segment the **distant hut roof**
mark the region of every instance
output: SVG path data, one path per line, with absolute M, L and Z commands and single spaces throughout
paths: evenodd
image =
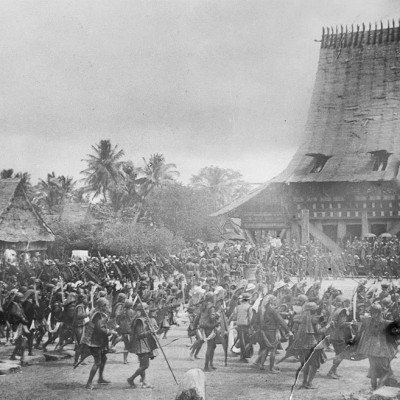
M 383 26 L 366 29 L 364 25 L 340 31 L 329 29 L 323 31 L 318 69 L 307 122 L 305 128 L 305 139 L 286 169 L 271 181 L 276 182 L 335 182 L 390 181 L 397 177 L 400 160 L 400 28 L 393 25 L 384 29 Z M 377 165 L 377 157 L 383 158 L 383 162 Z
M 5 179 L 0 181 L 0 241 L 9 242 L 49 242 L 54 241 L 55 237 L 51 230 L 31 203 L 26 195 L 20 180 L 18 179 Z

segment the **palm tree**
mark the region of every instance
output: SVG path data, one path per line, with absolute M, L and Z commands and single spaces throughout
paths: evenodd
M 110 140 L 102 140 L 97 145 L 91 146 L 94 151 L 94 155 L 88 154 L 88 159 L 82 160 L 87 162 L 88 166 L 85 170 L 81 171 L 84 176 L 85 187 L 86 191 L 94 192 L 93 198 L 102 193 L 104 201 L 107 201 L 107 195 L 112 186 L 118 184 L 119 179 L 121 176 L 120 168 L 122 164 L 120 160 L 124 154 L 124 150 L 118 150 L 118 145 L 112 147 Z
M 140 171 L 144 177 L 139 181 L 141 184 L 141 189 L 140 191 L 143 201 L 148 195 L 154 188 L 161 187 L 169 183 L 171 183 L 180 175 L 178 171 L 176 171 L 177 166 L 172 163 L 165 163 L 165 159 L 164 155 L 156 153 L 150 156 L 148 163 L 144 157 L 143 159 L 145 164 L 144 168 L 141 168 Z
M 55 173 L 53 172 L 47 174 L 46 180 L 40 179 L 38 184 L 36 188 L 36 194 L 33 200 L 34 204 L 38 205 L 45 209 L 49 211 L 56 211 L 57 207 L 62 206 L 65 200 L 69 198 L 73 195 L 73 191 L 76 184 L 72 177 L 62 175 L 57 177 Z
M 249 190 L 249 185 L 242 180 L 242 176 L 240 172 L 229 169 L 226 169 L 215 166 L 209 166 L 201 169 L 197 175 L 193 175 L 191 179 L 191 183 L 195 188 L 207 190 L 212 198 L 214 203 L 215 209 L 221 208 L 224 205 L 245 193 Z
M 109 198 L 114 211 L 119 211 L 124 208 L 130 207 L 134 207 L 141 199 L 138 190 L 140 186 L 144 181 L 143 178 L 138 178 L 138 174 L 140 173 L 140 169 L 134 167 L 134 164 L 130 161 L 122 163 L 120 172 L 121 176 L 116 183 L 112 185 L 109 191 Z

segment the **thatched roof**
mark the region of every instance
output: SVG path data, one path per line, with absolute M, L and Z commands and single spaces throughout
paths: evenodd
M 312 98 L 305 130 L 305 139 L 287 168 L 271 182 L 313 182 L 346 181 L 350 182 L 375 181 L 390 181 L 397 178 L 400 160 L 400 28 L 393 25 L 383 30 L 383 26 L 367 29 L 363 26 L 339 32 L 331 30 L 323 31 L 318 69 Z M 374 168 L 377 154 L 385 154 L 390 152 L 386 168 Z M 318 160 L 324 162 L 324 156 L 326 162 L 319 171 L 314 169 Z M 293 131 L 294 136 L 300 134 Z
M 19 179 L 5 179 L 0 181 L 0 241 L 17 243 L 20 242 L 50 242 L 55 240 L 54 235 L 42 218 L 39 213 L 30 202 L 25 193 L 22 185 Z
M 247 203 L 250 200 L 256 196 L 261 193 L 269 186 L 269 182 L 266 182 L 250 192 L 246 194 L 226 205 L 219 210 L 209 216 L 214 217 L 221 216 L 227 214 L 236 209 L 243 204 Z
M 302 144 L 285 170 L 276 177 L 253 191 L 229 204 L 216 212 L 211 216 L 236 215 L 238 208 L 263 193 L 275 183 L 364 182 L 392 181 L 397 179 L 400 161 L 400 28 L 393 25 L 385 29 L 381 26 L 367 29 L 363 26 L 339 31 L 331 29 L 323 30 L 318 70 Z M 377 164 L 377 155 L 388 156 L 385 168 Z M 302 132 L 293 132 L 294 136 Z

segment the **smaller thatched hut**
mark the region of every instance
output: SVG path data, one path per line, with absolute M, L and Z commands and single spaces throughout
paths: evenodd
M 39 213 L 31 203 L 24 190 L 23 185 L 20 179 L 4 179 L 0 181 L 0 251 L 14 246 L 16 251 L 25 251 L 46 250 L 49 242 L 53 242 L 55 238 L 54 235 Z

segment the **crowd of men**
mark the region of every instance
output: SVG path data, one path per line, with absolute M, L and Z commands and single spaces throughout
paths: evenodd
M 316 372 L 326 360 L 325 351 L 332 346 L 336 355 L 328 375 L 332 379 L 339 379 L 338 367 L 343 359 L 355 361 L 367 357 L 370 364 L 369 376 L 372 388 L 395 382 L 390 364 L 396 352 L 399 327 L 395 324 L 399 317 L 398 303 L 400 291 L 391 278 L 396 274 L 382 274 L 373 282 L 359 278 L 357 289 L 351 298 L 346 298 L 339 289 L 331 287 L 321 294 L 321 280 L 325 277 L 343 277 L 347 272 L 356 275 L 352 269 L 366 260 L 386 257 L 397 259 L 398 241 L 367 240 L 350 242 L 341 256 L 324 253 L 319 245 L 297 246 L 276 240 L 265 246 L 254 246 L 247 242 L 230 242 L 210 247 L 201 242 L 194 243 L 178 255 L 164 257 L 147 255 L 142 257 L 95 257 L 85 260 L 48 260 L 40 254 L 33 254 L 28 260 L 24 254 L 17 260 L 4 260 L 2 267 L 3 279 L 0 283 L 0 341 L 14 345 L 10 359 L 20 358 L 21 365 L 26 365 L 25 352 L 31 355 L 35 348 L 46 353 L 49 345 L 55 343 L 59 350 L 74 342 L 75 350 L 74 366 L 78 367 L 85 358 L 92 356 L 94 360 L 86 385 L 91 390 L 97 373 L 99 384 L 109 384 L 104 375 L 108 352 L 114 352 L 117 344 L 122 341 L 124 348 L 122 362 L 126 363 L 130 352 L 139 356 L 139 367 L 127 381 L 131 387 L 137 387 L 139 377 L 141 387 L 148 388 L 146 372 L 159 347 L 159 338 L 165 338 L 176 321 L 177 310 L 184 307 L 188 317 L 188 335 L 191 339 L 190 358 L 196 359 L 204 345 L 206 349 L 204 371 L 215 369 L 214 352 L 217 344 L 222 343 L 226 361 L 228 354 L 237 354 L 243 363 L 253 356 L 256 343 L 259 350 L 255 365 L 262 370 L 269 359 L 268 371 L 273 374 L 279 373 L 277 350 L 287 347 L 284 358 L 293 357 L 299 361 L 303 375 L 302 388 L 312 389 Z M 314 283 L 309 289 L 305 277 L 314 278 Z M 333 259 L 341 260 L 336 270 Z

